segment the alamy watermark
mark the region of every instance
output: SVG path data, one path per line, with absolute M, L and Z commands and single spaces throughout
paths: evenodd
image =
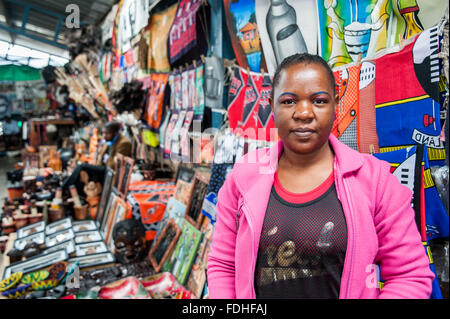
M 69 4 L 68 6 L 67 4 L 65 11 L 68 15 L 66 18 L 65 22 L 65 26 L 69 29 L 78 28 L 80 28 L 80 9 L 78 5 L 74 4 Z

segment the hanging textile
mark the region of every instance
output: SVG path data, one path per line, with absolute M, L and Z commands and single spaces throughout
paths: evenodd
M 449 236 L 449 217 L 439 196 L 437 189 L 430 172 L 430 165 L 428 157 L 427 147 L 424 146 L 422 165 L 419 170 L 423 167 L 424 173 L 423 183 L 424 189 L 424 196 L 426 228 L 424 230 L 426 239 L 430 240 L 438 238 L 444 238 Z M 415 174 L 416 166 L 416 160 L 417 146 L 414 146 L 394 151 L 376 154 L 372 154 L 376 157 L 391 163 L 391 172 L 399 179 L 401 183 L 408 186 L 415 195 L 418 191 L 414 189 L 414 183 L 417 178 Z
M 146 240 L 150 241 L 154 239 L 157 231 L 160 227 L 161 221 L 168 202 L 175 192 L 175 186 L 173 181 L 169 182 L 149 181 L 138 181 L 130 184 L 127 199 L 128 204 L 131 209 L 131 218 L 141 220 L 144 226 L 146 234 Z
M 203 120 L 204 111 L 205 105 L 204 82 L 204 65 L 199 65 L 195 70 L 195 79 L 193 88 L 192 88 L 194 93 L 193 96 L 192 104 L 194 112 L 194 120 L 201 121 Z
M 318 31 L 317 22 L 317 7 L 316 0 L 304 0 L 300 1 L 284 0 L 259 0 L 255 2 L 256 20 L 266 63 L 268 71 L 272 76 L 275 73 L 276 67 L 287 57 L 294 54 L 308 52 L 312 54 L 317 54 Z
M 359 109 L 359 81 L 361 65 L 357 64 L 338 68 L 334 70 L 334 73 L 336 85 L 336 90 L 340 100 L 336 106 L 336 118 L 333 124 L 332 133 L 334 135 L 342 142 L 353 149 L 358 151 L 358 133 L 359 129 L 358 125 Z
M 427 144 L 428 157 L 433 165 L 443 165 L 445 158 L 445 153 L 443 144 L 439 137 L 441 131 L 439 98 L 438 43 L 437 26 L 422 32 L 411 43 L 405 46 L 401 51 L 385 55 L 376 60 L 375 81 L 376 124 L 379 141 L 380 152 L 386 152 L 417 144 Z
M 224 7 L 227 25 L 232 45 L 237 61 L 238 65 L 245 68 L 249 67 L 253 72 L 260 72 L 263 63 L 260 37 L 258 27 L 256 23 L 255 4 L 255 0 L 224 0 Z
M 413 194 L 412 203 L 415 213 L 416 224 L 420 234 L 424 248 L 430 263 L 430 268 L 435 276 L 432 285 L 431 299 L 442 299 L 442 295 L 433 259 L 429 245 L 429 240 L 444 237 L 448 237 L 449 231 L 449 218 L 439 197 L 430 172 L 427 153 L 425 144 L 390 152 L 374 154 L 374 156 L 391 164 L 391 171 L 393 175 L 397 177 L 400 182 L 411 190 Z
M 358 61 L 358 55 L 362 54 L 362 58 L 371 57 L 378 51 L 387 47 L 389 20 L 392 14 L 392 7 L 391 0 L 359 0 L 357 1 L 317 1 L 319 28 L 319 54 L 329 63 L 332 68 L 349 63 Z
M 376 129 L 375 93 L 375 61 L 364 61 L 361 65 L 359 80 L 359 115 L 357 120 L 358 146 L 359 153 L 379 153 L 378 135 Z
M 181 0 L 179 3 L 177 12 L 169 33 L 169 40 L 170 62 L 172 64 L 191 49 L 197 43 L 196 20 L 196 14 L 202 3 L 202 0 Z
M 164 103 L 165 91 L 168 80 L 169 74 L 167 73 L 151 73 L 151 84 L 148 90 L 148 95 L 147 106 L 144 118 L 148 125 L 154 130 L 158 130 L 161 124 L 164 108 Z
M 178 5 L 174 4 L 166 10 L 152 14 L 150 20 L 150 43 L 148 60 L 149 58 L 148 67 L 153 72 L 170 72 L 170 66 L 168 56 L 168 48 L 167 43 L 171 26 L 175 17 Z

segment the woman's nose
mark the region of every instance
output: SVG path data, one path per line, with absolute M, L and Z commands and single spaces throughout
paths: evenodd
M 303 121 L 312 119 L 314 116 L 311 103 L 307 101 L 299 101 L 296 106 L 294 110 L 293 117 L 293 119 L 298 120 L 303 120 Z

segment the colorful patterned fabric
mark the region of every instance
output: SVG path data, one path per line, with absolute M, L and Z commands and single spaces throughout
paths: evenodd
M 416 146 L 409 148 L 405 148 L 400 150 L 378 154 L 374 154 L 374 156 L 391 164 L 391 172 L 398 178 L 401 183 L 409 188 L 413 193 L 413 200 L 412 204 L 416 213 L 416 221 L 422 240 L 425 250 L 430 262 L 430 268 L 435 275 L 432 285 L 432 290 L 431 299 L 442 299 L 442 295 L 431 251 L 427 241 L 435 238 L 448 237 L 449 231 L 449 217 L 439 197 L 430 172 L 426 146 L 423 146 L 423 157 L 421 162 L 417 161 L 418 147 Z M 421 179 L 421 183 L 416 182 Z
M 152 129 L 156 131 L 160 128 L 161 123 L 164 109 L 164 95 L 169 75 L 168 73 L 151 73 L 151 85 L 148 91 L 148 95 L 146 112 L 144 118 Z
M 375 62 L 371 61 L 364 61 L 361 65 L 359 80 L 359 103 L 358 132 L 358 150 L 362 153 L 379 153 L 378 135 L 376 129 L 375 93 Z
M 169 34 L 170 56 L 170 63 L 172 64 L 195 45 L 197 40 L 196 29 L 196 14 L 202 2 L 201 0 L 181 0 L 179 4 L 178 9 Z
M 129 193 L 127 196 L 127 201 L 131 208 L 131 218 L 139 220 L 143 223 L 146 233 L 146 240 L 150 241 L 154 239 L 159 228 L 167 203 L 175 192 L 175 186 L 173 182 L 145 181 L 140 181 L 130 184 L 129 189 Z
M 178 4 L 175 4 L 162 12 L 152 13 L 150 23 L 150 40 L 148 62 L 149 69 L 154 72 L 170 72 L 170 66 L 168 58 L 168 50 L 167 41 L 169 37 L 169 33 L 177 11 Z
M 425 239 L 430 240 L 438 238 L 444 238 L 449 236 L 449 217 L 441 200 L 430 172 L 430 166 L 428 158 L 428 153 L 425 146 L 422 162 L 424 173 L 423 183 L 424 187 L 426 231 Z M 416 178 L 415 171 L 417 145 L 410 148 L 404 148 L 396 151 L 374 154 L 374 156 L 391 164 L 393 174 L 399 179 L 401 183 L 409 187 L 414 194 L 419 194 L 414 189 L 414 182 Z
M 249 67 L 251 71 L 260 72 L 262 63 L 263 63 L 260 37 L 258 28 L 256 23 L 255 8 L 255 0 L 224 0 L 224 7 L 225 15 L 232 46 L 237 60 L 238 65 L 245 68 Z
M 334 135 L 342 142 L 353 149 L 358 151 L 358 127 L 359 105 L 359 87 L 360 65 L 355 65 L 347 67 L 336 69 L 334 73 L 336 85 L 336 90 L 340 100 L 336 106 L 336 118 L 333 124 L 332 133 Z
M 413 43 L 408 44 L 401 51 L 385 55 L 376 60 L 375 83 L 376 123 L 379 142 L 380 152 L 386 152 L 417 144 L 427 144 L 428 156 L 429 160 L 435 165 L 443 165 L 445 157 L 444 147 L 439 137 L 441 129 L 440 116 L 439 94 L 438 47 L 437 27 L 424 31 L 415 38 Z

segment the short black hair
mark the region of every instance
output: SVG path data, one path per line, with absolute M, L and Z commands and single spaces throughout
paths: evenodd
M 121 124 L 118 122 L 108 122 L 104 127 L 105 130 L 112 131 L 115 133 L 119 132 L 121 128 Z
M 318 64 L 322 66 L 326 69 L 330 83 L 332 84 L 333 92 L 334 94 L 336 91 L 336 87 L 335 80 L 333 72 L 331 68 L 323 58 L 318 55 L 314 55 L 307 53 L 302 53 L 298 54 L 295 54 L 285 58 L 282 62 L 278 65 L 273 78 L 272 84 L 272 88 L 271 97 L 273 101 L 274 95 L 274 89 L 279 83 L 280 79 L 281 71 L 291 66 L 299 64 L 307 64 L 314 63 Z

